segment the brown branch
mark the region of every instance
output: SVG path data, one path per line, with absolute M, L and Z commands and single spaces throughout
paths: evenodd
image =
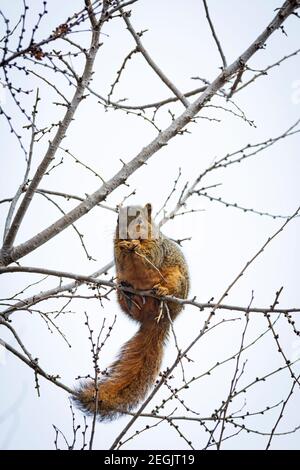
M 269 312 L 266 316 L 269 327 L 272 333 L 278 349 L 278 351 L 282 356 L 284 360 L 284 361 L 288 368 L 291 376 L 293 380 L 297 382 L 298 386 L 300 386 L 300 383 L 298 379 L 295 375 L 291 367 L 290 362 L 291 362 L 287 357 L 283 350 L 281 345 L 279 341 L 279 336 L 275 331 L 274 327 L 270 319 L 270 315 Z M 281 287 L 276 293 L 274 302 L 271 306 L 271 311 L 274 311 L 275 306 L 278 304 L 278 300 L 281 293 L 283 289 L 283 287 Z
M 45 189 L 40 188 L 36 190 L 36 193 L 53 195 L 54 196 L 62 197 L 68 200 L 73 199 L 79 201 L 83 201 L 86 199 L 85 198 L 75 195 L 67 193 Z M 97 206 L 98 207 L 117 213 L 117 209 L 104 204 L 99 203 Z
M 225 201 L 220 197 L 214 197 L 209 194 L 205 192 L 204 191 L 203 193 L 201 189 L 199 190 L 194 190 L 193 193 L 199 195 L 200 197 L 204 197 L 208 199 L 212 202 L 216 202 L 221 204 L 227 207 L 229 207 L 240 210 L 245 213 L 250 213 L 258 215 L 263 216 L 269 217 L 275 219 L 287 219 L 291 216 L 289 215 L 277 214 L 267 212 L 263 212 L 252 208 L 248 208 L 240 205 L 236 203 L 231 203 L 227 201 Z
M 97 27 L 97 22 L 93 8 L 92 3 L 91 5 L 91 0 L 85 0 L 85 3 L 89 18 L 93 29 L 96 29 Z
M 148 296 L 160 299 L 166 301 L 171 301 L 183 305 L 192 305 L 202 310 L 207 308 L 215 310 L 218 309 L 231 310 L 244 312 L 263 313 L 293 313 L 300 312 L 300 308 L 279 309 L 265 308 L 243 307 L 239 306 L 227 305 L 219 303 L 202 303 L 196 302 L 195 298 L 191 299 L 181 299 L 171 296 L 156 297 L 151 290 L 144 290 L 146 291 L 137 290 L 127 287 L 119 286 L 114 282 L 95 278 L 91 276 L 87 276 L 79 274 L 62 271 L 36 267 L 22 266 L 10 266 L 6 267 L 0 268 L 0 274 L 16 272 L 23 272 L 50 275 L 57 277 L 73 279 L 81 283 L 86 283 L 115 289 L 119 289 L 142 296 Z M 230 290 L 247 268 L 264 250 L 269 243 L 280 233 L 291 220 L 298 216 L 300 206 L 269 239 L 265 243 L 261 249 L 251 258 L 230 286 Z M 1 313 L 4 315 L 12 310 L 9 309 Z M 13 309 L 16 307 L 10 307 Z
M 0 314 L 6 319 L 8 319 L 11 314 L 16 311 L 24 309 L 43 301 L 59 293 L 67 291 L 71 292 L 75 289 L 82 285 L 84 281 L 75 280 L 77 281 L 71 283 L 60 285 L 56 287 L 40 293 L 20 301 L 14 305 L 8 308 Z M 107 272 L 113 266 L 113 262 L 110 262 L 102 268 L 98 270 L 89 276 L 89 278 L 93 279 L 98 277 Z
M 269 450 L 273 437 L 279 434 L 280 436 L 280 433 L 277 433 L 275 432 L 278 425 L 283 416 L 283 413 L 285 409 L 287 404 L 291 397 L 294 391 L 294 386 L 295 388 L 296 383 L 299 383 L 300 375 L 300 373 L 296 379 L 294 380 L 291 388 L 287 397 L 282 405 L 279 415 L 273 428 L 272 429 L 266 448 L 266 450 Z
M 241 63 L 240 69 L 238 72 L 234 82 L 228 95 L 227 96 L 228 101 L 232 96 L 233 95 L 242 79 L 243 74 L 245 69 L 245 64 Z
M 115 108 L 126 110 L 143 110 L 151 108 L 159 108 L 167 104 L 178 101 L 178 96 L 173 96 L 163 100 L 152 103 L 147 104 L 135 105 L 127 105 L 123 103 L 121 104 L 118 102 L 108 101 L 107 99 L 96 92 L 89 87 L 86 88 L 95 96 L 101 100 L 104 104 L 108 106 L 110 105 Z M 207 86 L 206 85 L 192 90 L 183 94 L 183 96 L 187 98 L 193 96 L 202 92 L 206 90 Z
M 87 276 L 79 274 L 36 267 L 22 266 L 10 266 L 5 268 L 0 268 L 0 274 L 19 272 L 31 273 L 49 275 L 61 278 L 75 279 L 76 283 L 66 285 L 61 288 L 55 288 L 20 302 L 16 305 L 11 307 L 0 313 L 0 315 L 5 315 L 16 310 L 20 310 L 43 300 L 60 292 L 67 290 L 71 290 L 80 284 L 85 283 L 105 287 L 109 287 L 113 289 L 118 289 L 138 295 L 146 297 L 151 297 L 166 301 L 171 301 L 183 305 L 190 305 L 196 307 L 201 310 L 208 309 L 215 309 L 235 311 L 246 313 L 246 312 L 267 314 L 268 313 L 300 313 L 300 308 L 289 308 L 275 309 L 259 307 L 251 307 L 251 308 L 239 306 L 213 303 L 202 303 L 195 301 L 195 298 L 191 299 L 182 299 L 171 296 L 156 297 L 151 290 L 142 291 L 127 287 L 119 286 L 114 282 L 101 279 L 95 279 L 96 275 L 92 276 Z M 108 270 L 114 263 L 109 263 L 104 269 L 100 270 L 98 275 Z
M 111 18 L 111 15 L 117 11 L 119 11 L 125 7 L 130 5 L 136 2 L 138 0 L 130 0 L 123 2 L 124 3 L 117 1 L 118 5 L 114 7 L 110 10 L 109 10 L 108 14 Z
M 139 48 L 135 48 L 127 54 L 127 55 L 124 59 L 118 71 L 117 70 L 117 75 L 114 81 L 111 86 L 111 88 L 108 94 L 107 99 L 107 103 L 111 103 L 111 99 L 110 99 L 114 92 L 116 86 L 119 82 L 123 71 L 125 70 L 127 63 L 133 56 L 135 54 L 140 51 L 137 49 Z
M 211 19 L 210 16 L 206 0 L 203 0 L 203 4 L 205 9 L 206 15 L 212 34 L 215 41 L 222 60 L 224 70 L 227 66 L 227 64 L 226 59 L 219 40 L 215 31 L 215 29 Z
M 224 405 L 222 401 L 222 406 L 220 416 L 221 418 L 223 414 L 223 418 L 221 426 L 221 430 L 218 442 L 217 443 L 217 449 L 220 450 L 223 439 L 223 435 L 225 430 L 225 423 L 227 411 L 230 403 L 232 399 L 233 393 L 235 391 L 238 380 L 237 374 L 238 374 L 241 356 L 244 349 L 244 343 L 245 337 L 249 324 L 249 310 L 253 301 L 253 291 L 251 298 L 245 317 L 245 325 L 242 334 L 239 351 L 236 357 L 234 373 L 232 378 L 228 395 Z
M 142 33 L 139 34 L 135 31 L 129 19 L 129 14 L 125 12 L 125 13 L 121 10 L 122 15 L 128 30 L 133 37 L 137 45 L 137 50 L 141 52 L 147 62 L 163 82 L 174 94 L 183 104 L 187 109 L 190 104 L 186 98 L 169 79 L 158 66 L 153 60 L 143 45 L 140 38 Z
M 73 199 L 73 200 L 82 201 L 80 202 L 85 201 L 85 198 L 76 195 L 63 192 L 56 191 L 48 189 L 44 189 L 40 188 L 36 190 L 37 195 L 38 194 L 47 194 L 64 198 L 68 200 Z M 113 212 L 117 212 L 117 209 L 104 204 L 99 203 L 97 206 L 103 209 L 106 209 Z M 10 202 L 14 199 L 11 197 L 7 198 L 0 201 L 0 204 Z

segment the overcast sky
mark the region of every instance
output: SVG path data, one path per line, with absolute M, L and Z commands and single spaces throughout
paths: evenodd
M 129 192 L 137 191 L 127 202 L 134 204 L 151 202 L 158 211 L 168 195 L 181 167 L 177 198 L 186 181 L 191 182 L 210 165 L 213 161 L 250 143 L 254 144 L 282 134 L 300 117 L 300 54 L 274 68 L 235 96 L 234 101 L 245 113 L 247 121 L 219 109 L 205 108 L 199 115 L 217 120 L 199 119 L 188 126 L 189 133 L 176 137 L 128 180 L 129 187 L 122 186 L 107 198 L 106 204 L 114 208 Z M 186 209 L 200 210 L 176 218 L 165 225 L 163 232 L 174 239 L 193 238 L 182 245 L 189 265 L 191 280 L 191 296 L 204 303 L 213 297 L 217 300 L 246 263 L 284 221 L 241 211 L 201 197 L 193 197 Z M 220 71 L 220 58 L 207 23 L 201 0 L 140 0 L 132 6 L 132 22 L 137 31 L 148 29 L 142 39 L 151 56 L 183 93 L 201 85 L 196 76 L 212 81 Z M 92 360 L 84 313 L 88 313 L 95 331 L 100 329 L 104 315 L 108 326 L 117 318 L 112 334 L 100 355 L 100 367 L 104 368 L 111 363 L 123 343 L 132 336 L 137 327 L 120 312 L 113 293 L 102 309 L 98 300 L 75 299 L 55 321 L 73 347 L 68 346 L 57 330 L 52 335 L 38 313 L 18 312 L 12 315 L 13 323 L 24 343 L 46 371 L 60 375 L 62 382 L 72 387 L 77 376 L 92 373 Z M 40 378 L 41 396 L 37 397 L 33 372 L 3 349 L 0 356 L 1 397 L 0 404 L 0 447 L 6 449 L 31 449 L 54 448 L 54 425 L 72 439 L 72 423 L 67 393 Z M 204 186 L 220 184 L 209 193 L 230 203 L 274 214 L 289 215 L 299 206 L 299 133 L 280 141 L 256 156 L 228 168 L 210 173 L 203 181 Z M 139 117 L 119 111 L 106 111 L 90 96 L 81 105 L 62 145 L 107 180 L 122 167 L 120 160 L 128 161 L 156 136 L 155 127 Z M 279 304 L 285 307 L 300 306 L 299 273 L 299 219 L 294 219 L 255 262 L 226 298 L 228 304 L 247 306 L 254 292 L 253 306 L 268 306 L 273 303 L 276 291 L 283 286 Z M 112 259 L 116 213 L 108 210 L 95 208 L 77 223 L 89 251 L 97 261 L 88 260 L 74 231 L 70 228 L 23 259 L 22 264 L 86 274 L 94 272 Z M 267 25 L 281 1 L 237 0 L 209 0 L 210 11 L 228 62 L 234 61 Z M 199 375 L 238 350 L 245 318 L 233 312 L 219 311 L 215 320 L 233 318 L 207 334 L 188 354 L 193 362 L 186 365 L 187 378 Z M 105 24 L 91 88 L 106 97 L 124 57 L 136 46 L 120 18 Z M 170 96 L 171 92 L 159 80 L 140 55 L 134 54 L 112 96 L 115 101 L 126 97 L 128 104 L 151 103 Z M 235 364 L 231 360 L 210 376 L 206 376 L 180 395 L 187 407 L 207 418 L 219 406 L 229 389 Z M 100 180 L 60 151 L 56 156 L 55 164 L 64 156 L 64 162 L 43 179 L 40 187 L 83 196 L 99 188 Z M 0 119 L 1 173 L 0 200 L 14 194 L 24 175 L 24 157 L 5 120 Z M 289 372 L 285 370 L 250 389 L 248 395 L 237 398 L 231 405 L 231 412 L 239 410 L 254 412 L 276 404 L 288 395 L 291 385 Z M 240 387 L 284 364 L 270 331 L 242 357 L 247 361 Z M 254 69 L 264 68 L 299 48 L 299 19 L 291 16 L 284 25 L 287 36 L 280 31 L 273 34 L 265 49 L 258 52 L 248 65 Z M 43 127 L 59 120 L 64 110 L 54 104 L 57 99 L 55 91 L 33 76 L 25 77 L 23 73 L 11 73 L 16 83 L 28 90 L 39 87 L 41 99 L 37 125 Z M 124 449 L 186 449 L 186 443 L 166 422 L 127 442 Z M 23 242 L 60 217 L 58 209 L 41 196 L 36 194 L 15 243 Z M 176 321 L 175 327 L 180 347 L 186 347 L 202 327 L 207 314 L 189 306 Z M 61 2 L 53 0 L 48 5 L 49 14 L 38 30 L 38 40 L 46 37 L 72 13 L 82 7 L 83 1 Z M 99 423 L 96 428 L 95 449 L 108 448 L 129 419 L 124 417 L 110 423 Z M 0 298 L 8 298 L 44 276 L 0 275 Z M 275 324 L 287 356 L 294 359 L 300 356 L 300 343 L 283 317 Z M 237 437 L 224 442 L 223 448 L 265 448 L 268 436 L 241 432 Z M 299 424 L 300 394 L 295 390 L 277 432 L 292 430 Z M 203 447 L 208 439 L 199 423 L 184 421 L 179 427 L 198 449 Z M 268 433 L 276 422 L 279 411 L 279 407 L 248 420 L 249 427 Z M 24 127 L 24 120 L 3 88 L 0 98 L 28 145 L 28 132 Z M 252 314 L 246 344 L 267 329 L 267 320 L 260 314 Z M 274 437 L 273 448 L 299 448 L 299 433 Z M 22 10 L 22 2 L 0 0 L 0 7 L 15 24 Z M 57 279 L 47 278 L 18 297 L 24 297 L 57 285 Z M 30 12 L 27 35 L 41 8 L 39 0 L 28 0 Z M 47 144 L 47 136 L 36 147 L 33 158 L 35 168 L 43 157 Z M 165 355 L 163 367 L 170 366 L 177 352 L 171 337 Z M 36 306 L 43 311 L 59 310 L 67 300 L 61 299 Z M 172 120 L 166 108 L 158 112 L 157 125 L 163 130 Z M 160 413 L 171 413 L 177 406 L 176 415 L 185 415 L 185 407 L 173 400 Z M 164 386 L 148 408 L 148 412 L 170 394 Z M 55 82 L 70 98 L 72 91 L 65 79 L 57 75 Z M 139 419 L 127 436 L 155 421 Z M 3 231 L 8 204 L 0 204 L 0 223 Z M 57 200 L 65 211 L 75 207 L 76 201 Z M 0 337 L 17 346 L 11 334 L 2 327 Z M 179 367 L 170 385 L 183 385 Z M 73 34 L 83 45 L 87 44 L 88 33 Z M 35 97 L 32 93 L 23 99 L 30 110 Z M 184 109 L 180 103 L 169 108 L 178 116 Z M 83 425 L 82 413 L 75 411 L 77 423 Z M 211 102 L 216 105 L 225 104 L 219 98 Z M 176 202 L 176 195 L 169 203 L 170 210 Z M 5 33 L 1 21 L 0 38 Z M 80 59 L 73 63 L 80 69 Z M 297 363 L 293 372 L 300 373 Z M 92 291 L 81 289 L 82 294 Z M 228 427 L 227 434 L 235 431 Z

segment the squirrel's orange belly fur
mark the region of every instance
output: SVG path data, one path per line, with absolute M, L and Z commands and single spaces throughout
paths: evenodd
M 162 275 L 150 266 L 145 268 L 144 260 L 137 257 L 137 259 L 129 260 L 126 263 L 126 271 L 118 270 L 118 282 L 131 287 L 135 290 L 150 290 L 162 280 Z M 117 294 L 119 303 L 124 312 L 137 321 L 141 322 L 152 319 L 159 314 L 159 309 L 160 301 L 152 297 L 146 296 L 135 295 L 128 292 L 119 290 Z
M 101 379 L 98 384 L 91 380 L 83 383 L 77 391 L 76 403 L 86 412 L 91 413 L 97 412 L 100 419 L 112 419 L 119 413 L 129 411 L 144 398 L 149 388 L 155 381 L 161 365 L 164 343 L 167 336 L 170 324 L 170 317 L 173 321 L 182 308 L 180 304 L 172 302 L 163 302 L 158 298 L 133 294 L 121 288 L 117 292 L 118 301 L 123 311 L 140 324 L 139 330 L 123 347 L 117 360 L 110 366 L 108 375 Z M 120 240 L 116 235 L 115 244 L 115 254 L 117 281 L 120 286 L 127 287 L 143 291 L 152 289 L 157 296 L 166 295 L 172 295 L 182 298 L 186 298 L 188 292 L 189 282 L 187 267 L 183 256 L 178 246 L 160 233 L 159 238 L 147 240 Z M 149 205 L 139 209 L 149 211 Z M 152 226 L 152 221 L 148 218 L 148 223 Z

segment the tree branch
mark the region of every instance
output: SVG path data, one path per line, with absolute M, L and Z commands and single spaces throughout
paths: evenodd
M 28 158 L 25 172 L 22 183 L 19 187 L 15 195 L 12 199 L 8 212 L 5 224 L 4 233 L 4 242 L 9 231 L 10 226 L 14 211 L 18 201 L 23 192 L 27 182 L 30 171 L 34 145 L 36 133 L 36 128 L 35 124 L 36 120 L 37 108 L 39 99 L 39 90 L 37 89 L 35 101 L 33 108 L 32 114 L 31 135 Z
M 97 28 L 97 22 L 93 8 L 92 3 L 91 5 L 91 0 L 85 0 L 85 3 L 89 17 L 93 30 Z
M 30 361 L 27 357 L 23 355 L 18 351 L 6 342 L 5 341 L 1 339 L 0 342 L 5 348 L 27 365 L 32 369 L 33 369 L 35 373 L 43 377 L 57 386 L 63 389 L 70 394 L 74 395 L 75 394 L 74 390 L 71 389 L 59 381 L 57 380 L 57 376 L 51 375 L 47 373 L 35 362 Z
M 56 152 L 63 138 L 83 97 L 86 88 L 92 76 L 93 66 L 99 46 L 100 27 L 93 31 L 89 50 L 87 54 L 83 73 L 78 83 L 72 100 L 58 128 L 56 135 L 50 144 L 45 156 L 44 157 L 30 183 L 18 210 L 12 222 L 7 234 L 1 251 L 4 257 L 11 247 L 14 241 L 24 217 L 30 204 L 34 194 L 50 163 L 54 158 Z
M 272 21 L 247 49 L 230 65 L 223 70 L 219 75 L 193 103 L 166 129 L 158 134 L 154 140 L 140 151 L 140 153 L 127 164 L 112 178 L 91 195 L 83 202 L 56 222 L 38 234 L 17 247 L 7 249 L 11 244 L 15 236 L 19 223 L 23 217 L 23 211 L 26 210 L 37 186 L 55 152 L 55 145 L 59 144 L 64 134 L 63 129 L 59 132 L 50 147 L 30 186 L 30 190 L 19 209 L 16 220 L 7 244 L 6 249 L 2 249 L 0 259 L 0 265 L 7 265 L 21 258 L 45 243 L 92 209 L 96 205 L 103 200 L 115 189 L 126 181 L 128 177 L 144 164 L 153 155 L 160 149 L 167 144 L 169 140 L 179 133 L 230 78 L 239 70 L 241 61 L 245 63 L 262 47 L 273 32 L 279 28 L 282 24 L 299 6 L 299 0 L 286 0 Z M 73 113 L 69 112 L 68 118 L 63 120 L 64 125 L 69 124 L 68 119 L 72 119 Z M 75 96 L 81 99 L 84 89 L 76 92 Z M 95 55 L 95 51 L 90 60 L 92 64 Z M 98 32 L 93 32 L 93 39 Z
M 206 0 L 203 0 L 203 4 L 205 9 L 206 15 L 213 37 L 215 41 L 222 60 L 224 70 L 227 66 L 227 64 L 226 59 L 219 40 L 215 31 L 214 26 L 210 17 L 210 16 L 207 3 Z
M 189 345 L 182 353 L 177 355 L 177 357 L 170 368 L 168 368 L 166 373 L 162 377 L 154 389 L 138 410 L 135 415 L 124 428 L 116 438 L 109 450 L 115 449 L 119 442 L 143 411 L 170 375 L 180 362 L 181 359 L 186 356 L 191 349 L 205 333 L 210 323 L 212 318 L 215 314 L 215 312 L 220 306 L 222 301 L 228 294 L 232 288 L 239 280 L 250 266 L 264 250 L 269 244 L 285 227 L 297 214 L 300 209 L 300 206 L 290 219 L 289 219 L 270 237 L 267 240 L 262 246 L 243 267 L 242 269 L 229 285 L 221 296 L 219 300 L 212 309 L 202 328 L 199 333 Z M 235 397 L 236 395 L 238 392 L 235 392 Z
M 140 39 L 141 33 L 139 34 L 135 31 L 129 19 L 129 14 L 121 9 L 121 13 L 129 31 L 133 37 L 137 45 L 137 49 L 141 52 L 145 59 L 151 67 L 159 77 L 174 94 L 183 104 L 186 108 L 190 105 L 186 98 L 168 78 L 157 65 L 153 60 L 147 51 L 144 47 Z
M 18 302 L 14 305 L 8 308 L 0 314 L 6 319 L 15 311 L 24 309 L 43 301 L 60 293 L 67 291 L 71 291 L 82 285 L 85 281 L 76 280 L 76 281 L 71 283 L 60 285 L 56 287 L 40 293 Z M 89 278 L 93 279 L 98 277 L 107 272 L 112 267 L 114 263 L 110 262 L 102 268 L 98 270 L 89 276 Z

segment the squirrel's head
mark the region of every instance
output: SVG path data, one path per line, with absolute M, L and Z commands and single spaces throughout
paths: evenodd
M 149 203 L 144 206 L 133 206 L 120 207 L 116 231 L 116 240 L 143 241 L 152 240 L 158 236 L 157 230 L 152 220 L 152 205 Z

